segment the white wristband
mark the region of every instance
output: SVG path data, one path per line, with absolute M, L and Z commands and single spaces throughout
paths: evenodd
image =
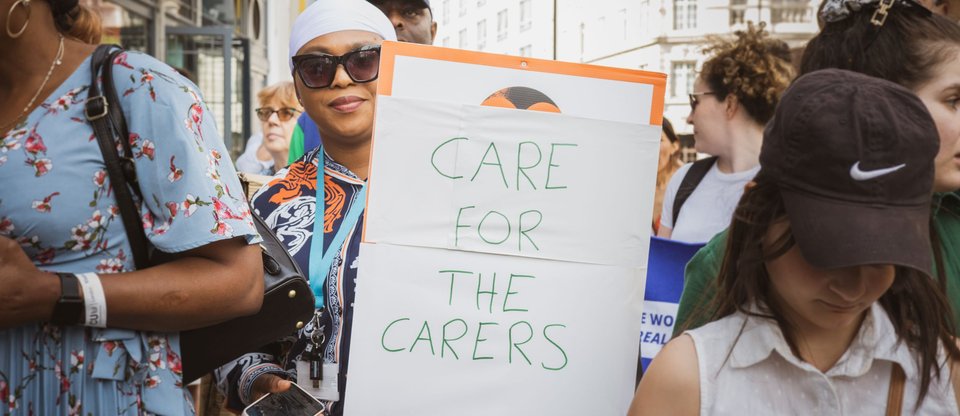
M 92 327 L 106 328 L 107 309 L 105 296 L 99 276 L 95 273 L 76 274 L 83 292 L 85 309 L 85 316 L 84 325 Z

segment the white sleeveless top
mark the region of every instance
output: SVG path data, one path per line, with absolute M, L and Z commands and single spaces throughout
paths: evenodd
M 915 410 L 920 383 L 917 364 L 906 344 L 898 342 L 892 322 L 879 304 L 874 303 L 853 342 L 834 367 L 824 373 L 793 355 L 778 326 L 773 320 L 749 316 L 739 312 L 686 333 L 693 339 L 697 353 L 700 379 L 700 415 L 881 415 L 885 414 L 892 362 L 898 363 L 903 368 L 907 378 L 904 391 L 902 415 L 960 415 L 950 378 L 949 366 L 942 366 L 940 378 L 933 377 L 927 395 L 919 408 Z M 940 363 L 946 357 L 941 348 Z

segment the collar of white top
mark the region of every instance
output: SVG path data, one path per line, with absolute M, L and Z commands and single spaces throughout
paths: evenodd
M 905 342 L 900 341 L 886 312 L 876 301 L 870 309 L 850 347 L 838 361 L 825 375 L 832 377 L 836 376 L 857 377 L 867 373 L 875 360 L 883 360 L 897 363 L 902 367 L 908 379 L 917 376 L 917 367 Z M 793 354 L 778 325 L 771 319 L 741 314 L 746 317 L 742 327 L 742 331 L 731 352 L 730 365 L 734 368 L 743 368 L 756 365 L 765 360 L 775 351 L 787 362 L 797 367 L 810 371 L 819 371 L 812 365 L 802 361 Z M 747 310 L 765 315 L 765 308 L 761 309 L 753 305 Z

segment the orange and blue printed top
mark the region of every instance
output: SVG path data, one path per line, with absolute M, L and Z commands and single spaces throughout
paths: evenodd
M 17 241 L 37 267 L 45 271 L 73 273 L 115 273 L 134 270 L 133 259 L 98 143 L 83 113 L 91 77 L 89 57 L 21 123 L 0 134 L 0 235 Z M 140 188 L 144 197 L 139 210 L 148 240 L 164 252 L 181 252 L 224 239 L 244 236 L 250 244 L 259 241 L 243 193 L 214 120 L 197 87 L 163 63 L 145 54 L 132 52 L 119 54 L 113 64 L 114 82 L 129 129 Z M 159 333 L 112 328 L 61 327 L 39 322 L 0 331 L 0 414 L 83 415 L 193 414 L 192 403 L 184 396 L 178 333 Z
M 325 310 L 317 312 L 314 320 L 306 325 L 291 339 L 292 347 L 282 357 L 278 356 L 279 349 L 269 347 L 259 352 L 252 352 L 220 368 L 216 373 L 219 386 L 228 396 L 228 408 L 240 410 L 252 401 L 250 390 L 257 376 L 264 373 L 275 373 L 290 378 L 295 378 L 296 361 L 300 359 L 305 346 L 321 330 L 326 341 L 322 351 L 324 363 L 337 363 L 339 370 L 340 398 L 344 397 L 353 314 L 359 248 L 363 226 L 363 214 L 348 233 L 341 247 L 328 247 L 341 225 L 354 200 L 354 194 L 362 189 L 364 182 L 346 168 L 332 159 L 319 147 L 308 152 L 278 174 L 255 195 L 253 201 L 254 211 L 261 216 L 283 244 L 306 276 L 310 275 L 309 264 L 312 244 L 324 244 L 324 252 L 334 249 L 336 253 L 324 286 Z M 323 179 L 325 206 L 322 240 L 315 240 L 313 234 L 316 211 L 317 177 L 321 159 L 324 169 Z M 338 415 L 342 413 L 343 400 L 327 404 L 327 414 Z

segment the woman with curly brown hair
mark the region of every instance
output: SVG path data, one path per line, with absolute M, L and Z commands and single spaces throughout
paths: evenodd
M 757 26 L 750 24 L 747 30 L 737 32 L 734 40 L 717 40 L 705 50 L 712 55 L 703 65 L 701 72 L 694 85 L 694 92 L 689 95 L 691 112 L 686 121 L 693 125 L 697 151 L 714 157 L 681 167 L 670 181 L 663 201 L 661 223 L 658 236 L 693 243 L 705 242 L 728 226 L 735 206 L 743 191 L 743 186 L 753 178 L 759 168 L 758 158 L 764 125 L 772 116 L 781 94 L 793 77 L 794 72 L 789 59 L 789 48 L 784 42 L 769 38 L 762 23 Z M 692 193 L 683 182 L 690 172 L 687 184 L 694 186 Z M 678 195 L 682 187 L 688 190 Z M 700 177 L 699 183 L 692 179 Z

